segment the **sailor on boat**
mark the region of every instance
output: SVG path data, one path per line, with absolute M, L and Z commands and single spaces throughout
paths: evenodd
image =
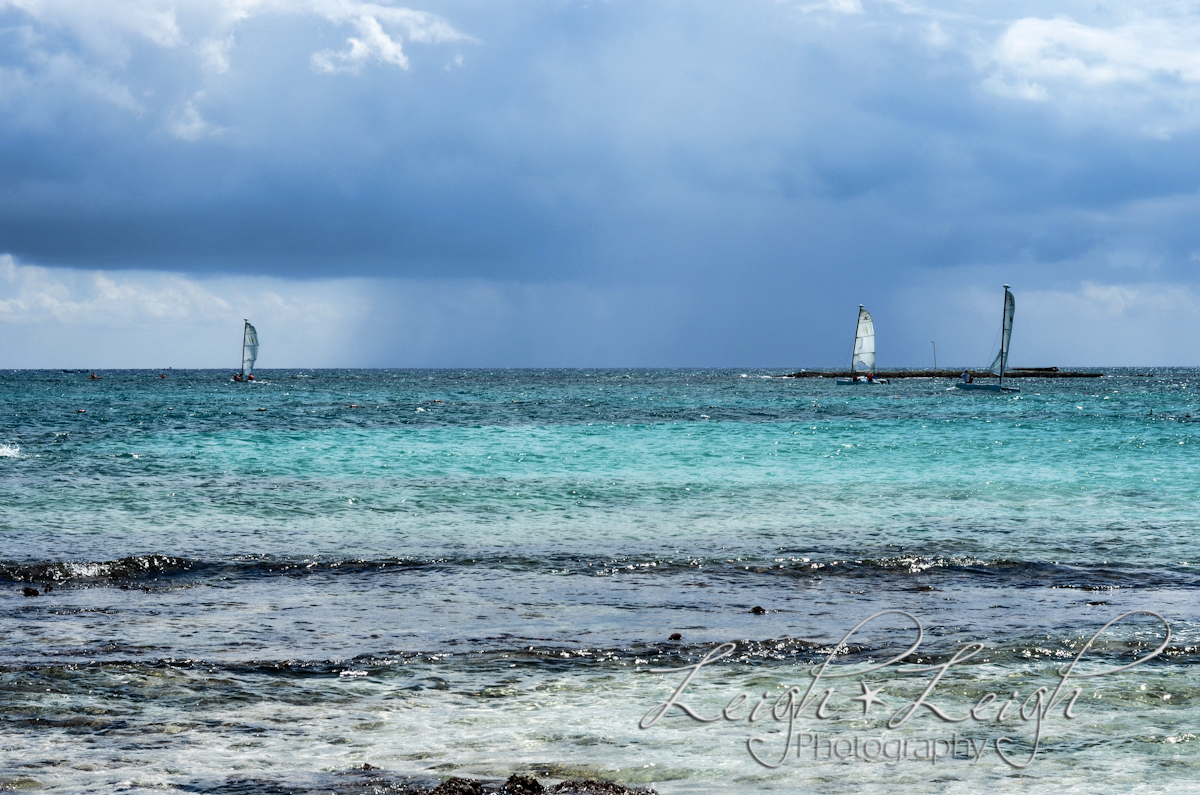
M 836 380 L 836 384 L 856 384 L 860 383 L 875 384 L 887 384 L 888 380 L 876 378 L 873 372 L 875 364 L 875 335 L 872 316 L 860 303 L 852 353 L 849 378 Z M 858 373 L 867 370 L 865 378 L 860 378 Z
M 995 359 L 989 369 L 999 377 L 998 384 L 975 384 L 969 371 L 964 371 L 962 381 L 955 385 L 958 389 L 982 391 L 1007 392 L 1021 392 L 1020 387 L 1004 385 L 1004 375 L 1008 367 L 1008 362 L 1015 307 L 1015 301 L 1009 286 L 1005 283 L 1000 343 L 1000 348 Z
M 259 344 L 256 330 L 247 318 L 244 322 L 242 360 L 242 366 L 241 371 L 233 376 L 233 381 L 238 382 L 255 381 L 252 371 L 256 361 Z

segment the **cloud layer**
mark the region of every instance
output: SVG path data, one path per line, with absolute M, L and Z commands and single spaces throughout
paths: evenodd
M 1161 313 L 1136 308 L 1170 298 L 1184 335 L 1195 336 L 1200 197 L 1200 16 L 1175 3 L 749 2 L 540 2 L 504 4 L 448 0 L 406 6 L 350 0 L 114 0 L 7 0 L 0 10 L 0 251 L 75 290 L 72 298 L 110 307 L 106 328 L 155 311 L 149 295 L 241 278 L 277 295 L 319 296 L 316 284 L 337 285 L 347 306 L 420 293 L 443 314 L 411 309 L 458 343 L 421 348 L 417 332 L 362 364 L 407 364 L 414 345 L 449 363 L 478 363 L 479 341 L 502 329 L 514 345 L 488 348 L 500 364 L 838 364 L 847 320 L 860 301 L 892 328 L 895 362 L 923 362 L 930 337 L 965 339 L 971 333 L 909 308 L 926 300 L 961 302 L 1013 282 L 1025 308 L 1062 299 L 1081 324 L 1111 320 L 1150 357 L 1157 348 Z M 1055 333 L 1040 363 L 1131 361 L 1121 347 Z M 221 289 L 165 323 L 228 322 Z M 0 335 L 23 326 L 24 311 L 5 310 Z M 233 316 L 267 309 L 229 304 Z M 539 341 L 574 339 L 566 350 Z
M 573 282 L 501 282 L 478 279 L 347 278 L 300 281 L 260 276 L 191 277 L 161 272 L 103 272 L 26 266 L 0 256 L 0 335 L 6 340 L 3 367 L 231 367 L 236 363 L 243 317 L 251 318 L 260 332 L 262 367 L 368 367 L 711 366 L 715 360 L 786 369 L 837 363 L 855 318 L 843 316 L 824 359 L 804 358 L 801 336 L 772 337 L 775 326 L 728 315 L 697 322 L 693 310 L 695 296 L 673 287 L 596 286 Z M 1024 366 L 1059 364 L 1161 365 L 1200 360 L 1200 339 L 1176 331 L 1200 324 L 1200 296 L 1192 290 L 1155 284 L 1108 285 L 1086 282 L 1071 289 L 1020 292 L 1013 363 Z M 998 328 L 998 292 L 964 284 L 901 289 L 895 299 L 875 308 L 881 365 L 932 365 L 932 346 L 922 333 L 937 340 L 940 366 L 982 366 L 992 359 Z M 748 341 L 757 345 L 752 355 L 739 352 Z

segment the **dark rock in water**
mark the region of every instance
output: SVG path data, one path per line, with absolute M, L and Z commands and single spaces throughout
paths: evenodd
M 376 770 L 381 769 L 377 766 L 374 766 L 368 763 L 364 763 L 360 769 L 366 771 L 372 770 Z
M 23 595 L 26 597 L 36 597 L 40 595 L 40 593 L 38 589 L 27 586 L 23 587 Z
M 669 638 L 670 641 L 678 641 L 682 640 L 682 634 L 677 632 L 670 635 Z
M 557 793 L 585 795 L 657 795 L 654 789 L 628 787 L 610 782 L 591 780 L 569 780 L 561 783 L 552 788 L 550 792 Z
M 546 790 L 535 778 L 513 774 L 509 778 L 502 787 L 502 791 L 506 793 L 513 793 L 516 795 L 540 795 Z
M 610 782 L 587 779 L 564 781 L 548 789 L 534 778 L 513 773 L 504 784 L 498 787 L 490 781 L 486 786 L 479 780 L 453 777 L 443 782 L 434 789 L 407 788 L 402 791 L 414 795 L 481 795 L 498 792 L 510 795 L 583 795 L 657 795 L 655 790 L 647 788 L 629 787 Z
M 766 609 L 760 606 L 754 606 L 749 612 L 756 615 L 761 615 L 766 613 L 767 611 Z
M 44 593 L 48 593 L 52 592 L 53 588 L 54 587 L 50 584 L 48 583 L 43 586 Z
M 477 780 L 458 778 L 450 778 L 441 784 L 432 791 L 432 795 L 483 795 L 483 788 L 481 783 Z

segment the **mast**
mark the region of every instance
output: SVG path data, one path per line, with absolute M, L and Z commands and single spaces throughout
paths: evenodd
M 245 371 L 245 358 L 246 342 L 249 326 L 248 319 L 244 319 L 243 342 L 241 373 L 241 376 L 244 378 L 246 374 Z
M 1005 295 L 1002 304 L 1002 316 L 1001 339 L 999 381 L 999 385 L 1002 391 L 1003 385 L 1003 377 L 1005 366 L 1007 362 L 1006 338 L 1004 332 L 1007 321 L 1009 284 L 1004 284 Z
M 856 316 L 854 339 L 852 345 L 852 349 L 850 375 L 852 381 L 855 379 L 855 371 L 858 337 L 858 332 L 861 315 L 864 305 L 860 303 L 859 308 L 860 312 Z

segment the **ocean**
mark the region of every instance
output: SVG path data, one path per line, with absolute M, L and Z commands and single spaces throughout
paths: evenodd
M 0 372 L 0 788 L 53 792 L 390 793 L 458 777 L 500 782 L 517 772 L 545 783 L 586 777 L 668 792 L 1193 792 L 1200 777 L 1200 370 L 1140 368 L 1091 379 L 1020 379 L 1021 394 L 964 393 L 945 380 L 911 379 L 854 388 L 762 370 L 262 370 L 253 384 L 230 383 L 228 372 L 206 371 Z

